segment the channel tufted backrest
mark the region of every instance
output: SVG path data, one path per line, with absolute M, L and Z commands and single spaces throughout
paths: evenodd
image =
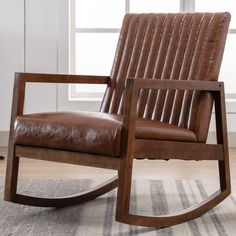
M 125 82 L 128 77 L 175 80 L 217 80 L 220 68 L 230 17 L 229 13 L 175 13 L 171 14 L 127 14 L 124 18 L 116 53 L 111 74 L 111 83 L 107 89 L 101 107 L 101 111 L 114 114 L 122 114 L 123 106 L 123 95 Z M 196 134 L 199 142 L 206 142 L 212 108 L 213 100 L 209 93 L 204 93 L 185 91 L 175 91 L 141 90 L 138 101 L 138 116 L 148 119 L 157 120 L 193 130 Z

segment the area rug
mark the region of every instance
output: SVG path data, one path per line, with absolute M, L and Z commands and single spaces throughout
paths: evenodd
M 186 236 L 190 235 L 197 236 L 201 235 L 212 236 L 221 235 L 219 236 L 236 235 L 236 199 L 233 194 L 215 208 L 199 218 L 190 222 L 167 228 L 160 229 L 130 226 L 125 224 L 117 223 L 115 217 L 116 189 L 95 200 L 79 205 L 59 209 L 51 208 L 28 207 L 10 203 L 3 201 L 3 183 L 0 183 L 0 236 L 7 236 L 92 236 L 107 236 L 145 235 Z M 216 190 L 218 186 L 209 181 L 185 181 L 137 180 L 132 183 L 132 195 L 131 212 L 149 215 L 168 214 L 186 208 L 200 201 Z M 30 195 L 37 195 L 50 197 L 67 195 L 82 191 L 96 184 L 96 182 L 89 180 L 30 180 L 28 181 L 20 181 L 19 192 Z

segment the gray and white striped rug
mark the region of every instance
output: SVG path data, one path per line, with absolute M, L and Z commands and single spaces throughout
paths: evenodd
M 218 235 L 223 236 L 229 235 L 236 236 L 236 198 L 232 195 L 214 209 L 196 220 L 190 222 L 164 229 L 160 229 L 131 226 L 115 222 L 115 215 L 116 189 L 95 200 L 79 205 L 60 209 L 31 207 L 14 204 L 3 201 L 3 183 L 0 182 L 0 236 L 64 236 L 98 236 L 102 235 L 106 236 L 111 235 L 117 236 L 132 235 L 163 235 L 178 236 L 199 235 L 214 236 Z M 214 191 L 218 186 L 207 181 L 179 181 L 137 180 L 133 182 L 131 212 L 150 215 L 167 214 L 186 208 L 195 203 L 200 201 Z M 89 180 L 43 180 L 45 181 L 35 180 L 20 182 L 20 192 L 30 195 L 51 196 L 62 196 L 66 194 L 71 194 L 82 191 L 96 183 Z

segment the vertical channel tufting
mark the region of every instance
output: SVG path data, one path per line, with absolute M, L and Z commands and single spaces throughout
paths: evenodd
M 223 54 L 230 18 L 230 15 L 227 13 L 220 13 L 212 15 L 210 22 L 208 26 L 208 31 L 206 43 L 205 51 L 202 52 L 203 56 L 202 57 L 201 64 L 199 67 L 198 73 L 196 73 L 196 80 L 218 80 L 218 77 Z M 194 130 L 197 136 L 199 141 L 204 142 L 206 140 L 209 127 L 210 120 L 211 114 L 211 110 L 213 103 L 212 95 L 208 93 L 195 93 L 195 96 L 192 97 L 192 103 L 189 115 L 188 120 L 187 128 Z
M 198 39 L 200 28 L 201 30 L 203 16 L 199 15 L 195 15 L 189 14 L 188 17 L 192 17 L 190 19 L 186 19 L 185 23 L 183 27 L 183 32 L 179 46 L 180 48 L 180 52 L 183 51 L 177 58 L 176 63 L 179 68 L 178 74 L 176 74 L 178 80 L 187 80 L 189 76 L 189 72 L 191 63 L 193 58 L 195 47 L 196 49 L 196 43 Z M 174 125 L 178 125 L 181 112 L 182 105 L 184 96 L 184 91 L 176 91 L 174 97 L 172 108 L 170 116 L 170 120 L 169 122 Z
M 177 15 L 171 14 L 167 16 L 167 18 L 161 44 L 159 49 L 160 53 L 158 55 L 157 61 L 157 65 L 155 69 L 157 73 L 157 75 L 154 71 L 154 78 L 160 79 L 164 79 L 168 78 L 170 71 L 168 67 L 169 64 L 171 67 L 171 61 L 173 58 L 171 54 L 170 56 L 170 52 L 174 49 L 170 42 L 174 42 L 172 39 L 174 32 L 177 28 L 175 27 Z M 161 119 L 162 111 L 166 94 L 166 91 L 162 90 L 158 90 L 160 91 L 157 91 L 156 98 L 154 102 L 154 107 L 153 111 L 152 118 L 156 120 L 160 120 Z
M 192 63 L 190 67 L 190 72 L 189 79 L 193 78 L 194 80 L 198 80 L 198 75 L 201 68 L 203 68 L 205 72 L 207 67 L 204 68 L 204 66 L 204 65 L 203 61 L 205 56 L 204 54 L 207 48 L 207 42 L 209 39 L 210 27 L 214 16 L 212 15 L 210 16 L 205 16 L 204 24 L 199 33 L 198 43 L 196 49 L 195 47 Z M 185 98 L 182 105 L 181 116 L 181 118 L 179 122 L 179 126 L 187 127 L 189 128 L 191 121 L 190 123 L 191 117 L 191 113 L 195 113 L 196 112 L 196 108 L 199 109 L 194 105 L 195 101 L 199 101 L 200 96 L 200 92 L 195 92 L 185 91 Z M 204 80 L 204 75 L 199 78 L 200 80 Z
M 171 24 L 172 24 L 171 27 L 173 28 L 173 32 L 169 33 L 167 37 L 167 40 L 165 40 L 165 36 L 163 40 L 167 42 L 174 41 L 178 42 L 176 40 L 178 34 L 177 33 L 180 22 L 181 19 L 177 19 L 176 17 L 173 17 Z M 175 53 L 176 48 L 173 44 L 169 43 L 168 42 L 168 47 L 166 47 L 167 49 L 165 55 L 166 58 L 165 61 L 170 64 L 169 65 L 173 64 L 173 61 Z M 141 103 L 146 104 L 147 104 L 148 94 L 149 91 L 145 90 L 146 96 L 142 96 L 144 97 L 139 99 L 143 102 Z M 139 113 L 139 116 L 144 116 L 144 109 L 141 109 Z M 165 74 L 165 64 L 163 64 L 163 70 Z M 166 73 L 169 73 L 169 69 L 168 67 Z M 147 108 L 146 106 L 145 110 L 149 110 L 148 106 Z M 154 79 L 156 76 L 155 77 L 152 76 Z M 143 108 L 144 108 L 144 104 L 143 106 Z M 161 79 L 161 74 L 160 77 Z M 171 46 L 172 45 L 174 46 Z
M 225 42 L 225 36 L 231 16 L 227 13 L 171 13 L 169 14 L 127 14 L 124 19 L 111 74 L 111 82 L 107 88 L 101 108 L 101 112 L 107 112 L 117 114 L 122 114 L 123 108 L 123 92 L 125 84 L 127 78 L 131 77 L 149 79 L 190 80 L 217 80 Z M 213 99 L 209 93 L 199 93 L 201 92 L 162 90 L 151 89 L 147 90 L 141 90 L 138 99 L 138 116 L 147 119 L 157 120 L 193 130 L 197 135 L 198 141 L 205 142 L 210 120 Z M 202 117 L 204 107 L 209 107 L 209 113 Z
M 185 36 L 183 30 L 187 29 L 189 28 L 189 24 L 191 24 L 191 19 L 190 17 L 188 21 L 184 19 L 190 15 L 183 15 L 183 17 L 178 19 L 181 20 L 175 26 L 175 31 L 173 34 L 174 37 L 172 39 L 173 43 L 172 44 L 173 50 L 170 54 L 172 55 L 172 58 L 171 63 L 168 63 L 168 70 L 169 74 L 166 75 L 163 79 L 177 80 L 179 76 L 179 67 L 181 66 L 182 62 L 183 54 L 185 50 L 184 49 L 183 40 L 183 36 Z M 166 95 L 164 100 L 161 118 L 161 121 L 169 123 L 175 92 L 174 90 L 167 90 Z M 184 23 L 188 23 L 186 24 L 184 26 Z
M 154 32 L 153 38 L 150 50 L 150 54 L 148 58 L 147 64 L 145 72 L 145 78 L 152 78 L 152 79 L 156 78 L 160 78 L 160 74 L 161 70 L 156 70 L 156 68 L 161 65 L 159 64 L 158 66 L 158 59 L 161 52 L 159 49 L 162 42 L 163 42 L 163 38 L 167 15 L 163 16 L 164 15 L 161 15 L 157 16 L 157 22 L 155 27 Z M 148 90 L 147 100 L 144 112 L 144 118 L 146 118 L 151 119 L 154 108 L 154 104 L 156 99 L 157 94 L 157 90 Z
M 125 57 L 124 51 L 126 40 L 127 42 L 127 36 L 130 26 L 132 15 L 127 15 L 124 18 L 117 47 L 112 69 L 111 74 L 112 81 L 107 88 L 102 102 L 101 109 L 102 112 L 108 112 L 111 105 L 111 100 L 116 86 L 116 82 L 119 70 L 121 66 L 120 64 L 121 64 L 122 57 Z
M 157 19 L 158 18 L 154 15 L 150 15 L 148 19 L 148 23 L 146 33 L 144 36 L 143 42 L 141 50 L 142 50 L 140 55 L 137 69 L 135 75 L 135 77 L 139 78 L 143 78 L 146 77 L 146 74 L 145 74 L 147 67 L 148 58 L 150 54 L 150 51 L 152 43 L 154 31 L 153 27 L 155 27 Z M 144 94 L 148 91 L 145 91 L 141 90 L 138 102 L 138 112 L 139 116 L 142 116 L 144 107 L 145 107 L 146 102 L 145 101 L 145 97 L 148 95 Z
M 146 27 L 147 21 L 146 23 L 145 19 L 148 15 L 134 15 L 134 17 L 132 17 L 130 25 L 130 29 L 127 36 L 127 41 L 126 41 L 124 50 L 116 80 L 116 85 L 115 90 L 112 97 L 111 105 L 109 111 L 109 113 L 117 113 L 119 108 L 119 104 L 123 93 L 123 90 L 125 83 L 127 77 L 134 77 L 137 65 L 140 52 L 140 48 L 142 44 L 143 38 L 143 34 L 145 34 Z
M 209 21 L 211 17 L 210 15 L 203 15 L 202 17 L 195 22 L 194 21 L 193 28 L 193 38 L 191 38 L 191 34 L 188 42 L 187 49 L 185 57 L 185 62 L 183 66 L 183 69 L 185 74 L 184 79 L 189 80 L 194 80 L 195 74 L 197 73 L 202 56 L 202 53 L 205 48 L 206 44 L 205 43 L 205 38 L 207 34 L 208 24 L 209 26 Z M 180 105 L 179 113 L 178 126 L 182 127 L 186 127 L 188 122 L 187 120 L 191 103 L 191 100 L 193 95 L 192 91 L 184 91 L 182 94 L 181 107 Z
M 151 23 L 148 15 L 144 14 L 140 20 L 140 30 L 138 30 L 137 35 L 137 39 L 134 46 L 135 50 L 133 50 L 131 57 L 130 65 L 127 73 L 127 77 L 143 77 L 143 69 L 145 69 L 145 54 L 149 54 L 147 52 L 147 48 L 145 47 L 144 49 L 144 45 L 146 46 L 147 44 L 146 39 L 147 37 L 146 36 L 149 32 L 149 26 Z M 121 101 L 119 104 L 120 110 L 122 110 L 123 104 Z

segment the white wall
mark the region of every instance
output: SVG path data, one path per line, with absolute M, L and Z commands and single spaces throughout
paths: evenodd
M 67 72 L 68 64 L 68 56 L 66 56 L 65 50 L 68 51 L 68 46 L 62 45 L 67 43 L 69 33 L 62 35 L 63 32 L 59 26 L 60 25 L 68 30 L 68 28 L 60 22 L 59 18 L 63 20 L 63 14 L 68 16 L 63 5 L 67 4 L 67 0 L 0 0 L 0 34 L 1 38 L 0 43 L 0 96 L 0 145 L 6 145 L 10 121 L 11 104 L 14 78 L 14 73 L 23 71 L 30 72 L 55 73 L 59 71 Z M 56 111 L 58 106 L 57 84 L 28 84 L 26 92 L 25 112 Z
M 9 120 L 11 108 L 12 93 L 13 87 L 13 79 L 15 71 L 24 71 L 24 0 L 1 0 L 0 3 L 0 130 L 4 131 L 9 129 Z
M 14 74 L 15 71 L 41 72 L 48 73 L 67 73 L 69 68 L 68 37 L 69 33 L 68 22 L 68 0 L 0 0 L 0 34 L 1 38 L 0 43 L 0 134 L 0 146 L 7 143 L 6 133 L 9 129 L 10 116 L 12 93 Z M 67 89 L 65 85 L 36 84 L 27 86 L 26 101 L 25 112 L 52 111 L 70 109 L 95 110 L 99 108 L 99 103 L 89 102 L 83 103 L 68 102 Z M 235 134 L 230 139 L 231 146 L 236 144 L 236 138 L 234 139 L 236 132 L 236 109 L 235 102 L 227 103 L 229 114 L 227 115 L 229 132 Z M 5 135 L 4 140 L 2 134 L 5 130 Z M 26 27 L 24 32 L 24 22 Z M 212 132 L 215 129 L 211 128 Z
M 0 0 L 0 33 L 1 37 L 0 50 L 0 92 L 1 96 L 0 103 L 0 132 L 9 130 L 10 115 L 14 74 L 17 71 L 52 73 L 62 72 L 66 73 L 68 70 L 68 55 L 67 37 L 58 25 L 68 30 L 68 28 L 65 24 L 63 25 L 59 19 L 64 20 L 66 13 L 62 13 L 65 9 L 65 2 L 67 6 L 67 0 Z M 58 105 L 57 100 L 57 85 L 47 84 L 31 84 L 27 87 L 25 108 L 25 112 L 50 111 L 55 111 Z
M 25 33 L 25 70 L 28 72 L 57 73 L 58 69 L 58 60 L 57 62 L 58 54 L 58 0 L 25 0 L 25 22 L 26 26 Z M 25 112 L 50 111 L 55 111 L 57 102 L 57 84 L 30 84 L 27 88 L 25 107 Z

